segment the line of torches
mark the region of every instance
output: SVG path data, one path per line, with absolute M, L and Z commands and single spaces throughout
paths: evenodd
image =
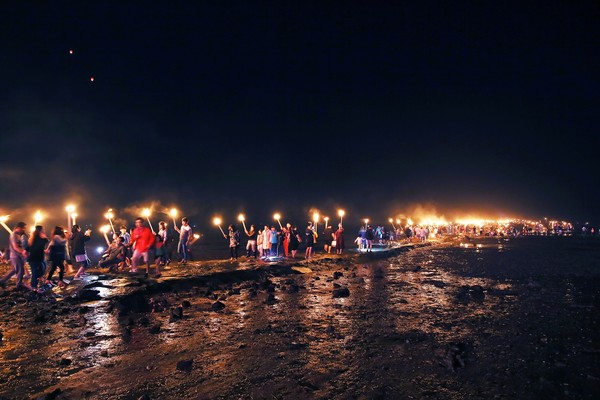
M 213 224 L 219 228 L 223 236 L 227 236 L 222 228 L 222 219 L 219 217 L 213 217 Z M 318 230 L 318 224 L 320 220 L 321 216 L 318 212 L 314 212 L 312 218 L 314 224 L 313 228 L 315 231 Z M 283 226 L 281 222 L 281 213 L 275 213 L 272 218 L 277 221 L 281 229 L 283 229 Z M 246 232 L 247 228 L 245 224 L 245 214 L 239 214 L 238 219 L 242 224 Z M 345 214 L 345 210 L 338 210 L 338 215 L 340 218 L 340 223 L 343 223 L 343 218 Z M 329 217 L 323 217 L 323 221 L 325 222 L 325 229 L 329 228 Z
M 495 220 L 471 218 L 464 218 L 455 220 L 455 224 L 467 226 L 474 226 L 481 227 L 488 224 L 505 225 L 512 223 L 518 222 L 529 225 L 542 222 L 514 219 L 503 219 Z M 110 224 L 103 225 L 100 230 L 108 244 L 111 244 L 107 235 L 110 231 L 116 232 L 113 222 L 114 216 L 113 210 L 109 209 L 104 215 Z M 421 218 L 419 222 L 420 226 L 442 226 L 452 224 L 443 218 L 435 216 Z M 64 209 L 67 213 L 67 223 L 68 231 L 70 231 L 72 226 L 76 224 L 77 213 L 75 205 L 69 205 Z M 152 232 L 156 234 L 150 219 L 152 212 L 150 208 L 144 208 L 141 214 L 147 221 Z M 43 213 L 38 209 L 34 215 L 34 223 L 32 227 L 32 231 L 44 218 Z M 0 217 L 0 224 L 10 235 L 12 231 L 6 223 L 10 216 L 4 215 Z M 227 236 L 222 227 L 222 221 L 221 217 L 217 216 L 213 218 L 213 224 L 218 227 L 223 236 Z M 312 216 L 312 220 L 314 224 L 313 229 L 316 231 L 321 218 L 319 212 L 314 212 Z M 172 218 L 174 227 L 177 226 L 176 218 L 179 211 L 175 208 L 171 208 L 168 213 Z M 389 218 L 388 221 L 394 230 L 398 230 L 394 223 L 400 225 L 402 220 L 398 218 L 397 219 Z M 281 213 L 275 213 L 272 218 L 277 222 L 282 230 Z M 346 212 L 340 208 L 337 213 L 342 224 Z M 244 214 L 239 214 L 238 219 L 242 224 L 246 232 L 245 218 Z M 415 225 L 411 218 L 406 218 L 405 226 L 411 227 Z M 324 217 L 325 229 L 329 228 L 329 217 Z M 370 219 L 366 218 L 362 220 L 365 224 L 365 228 L 369 223 Z M 200 235 L 194 234 L 194 241 L 200 238 Z M 568 222 L 563 222 L 563 224 L 568 224 Z

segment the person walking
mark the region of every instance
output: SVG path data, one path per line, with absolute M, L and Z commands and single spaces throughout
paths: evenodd
M 146 265 L 145 277 L 147 278 L 149 275 L 150 264 L 153 258 L 149 255 L 155 242 L 155 237 L 150 228 L 144 225 L 144 219 L 138 217 L 135 221 L 135 228 L 131 236 L 131 243 L 134 249 L 132 259 L 132 267 L 131 272 L 136 273 L 141 260 L 143 260 Z M 156 270 L 156 277 L 160 277 L 160 267 L 157 263 Z
M 308 225 L 305 231 L 305 244 L 306 242 L 305 258 L 308 259 L 312 257 L 313 253 L 313 248 L 315 244 L 316 240 L 316 237 L 313 226 L 313 223 L 309 221 Z
M 292 258 L 295 258 L 301 239 L 300 235 L 298 233 L 298 228 L 295 226 L 293 226 L 290 231 L 289 236 L 289 250 Z
M 228 228 L 228 235 L 223 235 L 225 239 L 229 239 L 230 261 L 237 260 L 238 256 L 239 247 L 240 241 L 240 236 L 239 232 L 232 223 Z
M 368 252 L 372 252 L 372 245 L 374 238 L 375 234 L 373 229 L 371 225 L 367 225 L 366 232 L 365 231 L 366 243 L 366 251 Z
M 90 261 L 87 255 L 85 245 L 91 238 L 91 229 L 87 229 L 84 234 L 81 231 L 81 227 L 76 224 L 72 226 L 72 233 L 69 239 L 70 245 L 74 259 L 73 261 L 75 266 L 78 267 L 77 271 L 73 279 L 76 280 L 80 280 L 85 272 L 85 269 L 90 266 Z
M 64 279 L 66 255 L 66 251 L 67 239 L 63 227 L 59 226 L 55 226 L 51 234 L 51 239 L 47 250 L 49 257 L 50 268 L 47 277 L 47 281 L 52 281 L 53 274 L 58 267 L 59 272 L 57 284 L 60 288 L 66 286 Z
M 245 232 L 248 237 L 248 240 L 246 248 L 247 253 L 247 257 L 251 257 L 253 256 L 256 260 L 257 256 L 257 236 L 258 236 L 254 225 L 250 225 L 250 229 L 248 230 L 245 229 Z
M 14 228 L 10 236 L 9 243 L 10 257 L 10 261 L 12 268 L 0 281 L 0 286 L 4 287 L 6 282 L 14 275 L 16 276 L 16 289 L 19 290 L 26 289 L 31 290 L 31 287 L 23 282 L 23 278 L 25 271 L 25 264 L 27 253 L 23 245 L 22 238 L 25 232 L 27 224 L 23 222 L 19 222 Z
M 271 254 L 271 231 L 267 225 L 265 225 L 263 231 L 263 256 L 266 260 Z
M 344 229 L 342 225 L 342 223 L 338 223 L 338 228 L 335 233 L 335 243 L 336 253 L 338 254 L 342 254 L 345 247 L 344 237 L 343 232 L 344 234 Z
M 270 255 L 273 256 L 278 257 L 279 243 L 279 239 L 280 235 L 277 231 L 275 227 L 276 226 L 271 226 L 271 240 L 270 238 L 271 246 Z
M 181 229 L 174 225 L 174 229 L 178 232 L 180 236 L 178 246 L 178 252 L 181 257 L 181 264 L 187 264 L 189 257 L 189 245 L 193 236 L 192 233 L 192 229 L 190 225 L 187 217 L 183 217 L 181 221 L 182 222 Z

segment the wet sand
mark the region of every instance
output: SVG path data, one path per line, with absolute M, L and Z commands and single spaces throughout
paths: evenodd
M 289 260 L 271 263 L 207 261 L 172 267 L 159 279 L 95 273 L 66 292 L 43 295 L 14 293 L 10 287 L 0 293 L 0 398 L 113 399 L 277 399 L 312 398 L 319 399 L 428 398 L 451 399 L 476 398 L 596 398 L 600 392 L 600 335 L 598 330 L 600 297 L 600 242 L 573 238 L 486 238 L 469 240 L 453 238 L 423 246 L 409 246 L 366 255 L 319 255 L 313 260 Z

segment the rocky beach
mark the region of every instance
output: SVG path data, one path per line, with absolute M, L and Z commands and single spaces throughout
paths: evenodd
M 300 258 L 263 262 L 243 258 L 238 262 L 204 260 L 184 266 L 173 265 L 158 279 L 91 269 L 85 280 L 41 294 L 15 292 L 13 282 L 0 292 L 0 399 L 381 399 L 412 398 L 452 399 L 499 398 L 553 398 L 594 399 L 600 394 L 600 278 L 600 241 L 575 237 L 460 238 L 449 237 L 442 240 L 382 247 L 372 254 L 318 254 L 312 261 Z

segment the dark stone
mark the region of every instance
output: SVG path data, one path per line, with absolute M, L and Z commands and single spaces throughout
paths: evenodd
M 102 299 L 102 298 L 99 294 L 99 292 L 95 290 L 84 289 L 80 291 L 76 294 L 76 295 L 72 297 L 72 300 L 84 302 L 87 301 L 93 301 Z
M 350 296 L 350 292 L 348 288 L 339 288 L 333 290 L 333 298 L 337 298 L 348 297 Z
M 461 286 L 458 291 L 456 295 L 457 300 L 462 303 L 467 303 L 470 301 L 482 302 L 485 298 L 485 293 L 483 288 L 479 285 L 475 285 L 471 287 L 467 286 Z
M 181 305 L 182 305 L 183 308 L 187 308 L 191 307 L 191 303 L 189 301 L 185 300 L 184 300 Z
M 55 400 L 61 393 L 62 392 L 60 388 L 58 388 L 49 393 L 43 394 L 42 396 L 38 397 L 38 400 Z
M 79 314 L 84 314 L 88 312 L 91 308 L 87 306 L 82 306 L 80 307 L 79 307 L 77 311 L 78 311 Z
M 101 357 L 109 357 L 109 353 L 108 350 L 102 350 L 100 354 Z
M 58 365 L 63 366 L 67 366 L 71 364 L 72 362 L 72 360 L 67 358 L 61 358 L 61 360 L 59 360 Z
M 49 317 L 46 313 L 46 311 L 44 310 L 39 310 L 34 317 L 34 323 L 43 323 L 48 321 Z
M 219 311 L 225 308 L 226 307 L 225 304 L 219 301 L 217 301 L 211 305 L 211 309 L 214 311 Z
M 295 350 L 302 349 L 308 347 L 308 345 L 307 343 L 297 342 L 292 342 L 290 345 L 290 349 Z
M 295 284 L 291 284 L 288 289 L 287 292 L 290 293 L 297 293 L 299 290 L 299 286 Z
M 156 324 L 149 328 L 149 333 L 153 334 L 157 334 L 161 331 L 161 327 L 160 324 Z
M 131 339 L 132 333 L 131 328 L 129 327 L 127 327 L 123 330 L 122 337 L 125 342 L 127 342 Z
M 150 325 L 150 321 L 148 317 L 142 316 L 138 321 L 138 325 L 142 326 L 146 326 Z
M 276 288 L 274 284 L 270 284 L 267 288 L 267 291 L 271 293 L 275 292 L 275 288 Z
M 422 270 L 422 267 L 418 266 L 416 267 L 411 271 L 415 272 L 418 272 Z
M 150 400 L 150 396 L 146 394 L 144 394 L 137 399 L 139 400 Z
M 171 317 L 176 319 L 180 319 L 183 318 L 183 307 L 180 306 L 172 309 L 171 310 Z
M 333 287 L 336 288 L 341 288 L 341 285 L 337 283 L 333 283 Z
M 462 343 L 450 343 L 447 347 L 440 360 L 440 364 L 445 367 L 452 371 L 456 371 L 456 369 L 465 367 L 467 356 L 468 351 L 470 347 L 466 344 Z
M 102 283 L 97 281 L 90 284 L 84 286 L 83 289 L 87 289 L 99 287 L 106 288 L 114 288 L 111 286 L 107 286 Z
M 154 299 L 150 299 L 149 304 L 150 307 L 152 312 L 161 312 L 165 310 L 169 305 L 166 299 L 162 298 L 158 298 Z
M 479 285 L 476 285 L 471 287 L 470 291 L 470 295 L 473 300 L 480 302 L 484 300 L 485 298 L 484 288 Z
M 228 295 L 239 295 L 240 293 L 240 289 L 238 288 L 234 288 L 230 290 L 229 289 Z
M 272 303 L 276 302 L 276 299 L 274 293 L 269 293 L 265 302 L 268 303 Z
M 182 360 L 177 362 L 176 368 L 178 371 L 182 371 L 187 372 L 191 371 L 193 367 L 193 359 L 190 359 L 186 360 Z
M 344 276 L 342 272 L 336 271 L 333 274 L 333 278 L 334 280 Z

